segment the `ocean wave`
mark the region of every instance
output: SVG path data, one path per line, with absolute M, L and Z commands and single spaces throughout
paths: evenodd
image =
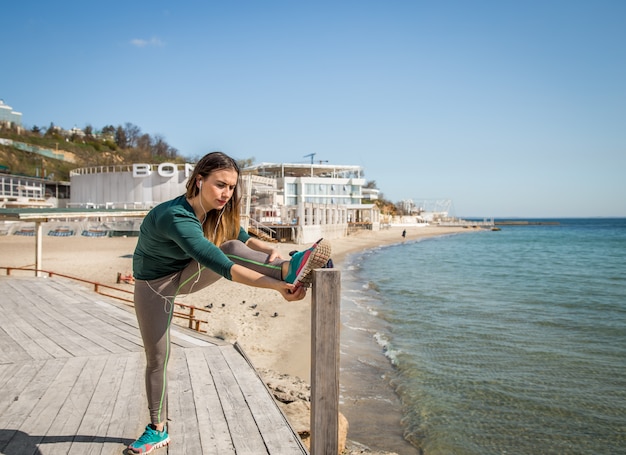
M 378 345 L 382 347 L 384 355 L 389 359 L 392 365 L 396 366 L 398 363 L 398 356 L 402 351 L 397 349 L 392 349 L 390 340 L 389 340 L 388 336 L 380 332 L 376 332 L 373 336 Z

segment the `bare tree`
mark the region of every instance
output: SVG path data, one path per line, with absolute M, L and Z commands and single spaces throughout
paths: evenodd
M 146 152 L 150 152 L 151 151 L 152 139 L 149 134 L 143 134 L 137 139 L 136 148 Z
M 250 166 L 254 164 L 255 160 L 254 156 L 249 158 L 236 160 L 237 163 L 241 170 L 242 169 L 243 169 Z
M 172 149 L 162 136 L 158 134 L 154 136 L 152 143 L 152 155 L 155 156 L 167 158 L 175 157 L 176 153 L 175 149 Z M 175 152 L 172 155 L 172 150 Z
M 124 131 L 126 136 L 127 146 L 129 148 L 133 148 L 137 146 L 137 141 L 141 134 L 141 129 L 137 126 L 127 121 L 124 126 Z
M 124 149 L 128 148 L 128 143 L 125 130 L 120 126 L 119 125 L 115 131 L 115 142 L 119 148 Z

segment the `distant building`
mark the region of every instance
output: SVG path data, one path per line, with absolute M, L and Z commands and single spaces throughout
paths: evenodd
M 149 209 L 163 202 L 185 193 L 187 180 L 195 165 L 170 163 L 152 164 L 137 163 L 128 165 L 117 165 L 95 166 L 70 170 L 70 180 L 72 189 L 69 207 L 80 208 L 142 209 Z
M 0 100 L 0 125 L 11 128 L 12 127 L 22 128 L 22 113 L 14 111 L 12 107 L 5 104 L 3 100 Z
M 18 175 L 14 175 L 3 172 L 6 167 L 2 166 L 0 169 L 0 208 L 52 208 L 63 207 L 67 200 L 69 200 L 70 186 L 69 182 L 57 182 L 37 177 L 30 177 Z
M 250 230 L 257 228 L 269 230 L 273 238 L 300 243 L 309 243 L 321 237 L 338 238 L 346 236 L 351 228 L 356 228 L 380 230 L 380 210 L 373 204 L 364 204 L 362 199 L 371 199 L 374 192 L 369 192 L 365 198 L 362 190 L 365 183 L 362 167 L 354 165 L 263 163 L 242 169 L 243 176 L 250 176 Z

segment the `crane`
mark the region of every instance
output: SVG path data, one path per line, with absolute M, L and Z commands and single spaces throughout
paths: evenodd
M 312 153 L 304 156 L 305 157 L 310 157 L 311 159 L 311 164 L 315 163 L 314 162 L 314 157 L 316 154 L 317 153 Z

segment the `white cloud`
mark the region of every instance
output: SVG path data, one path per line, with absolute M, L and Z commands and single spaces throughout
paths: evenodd
M 148 40 L 137 38 L 131 40 L 131 44 L 137 47 L 141 48 L 149 46 L 155 46 L 160 47 L 164 45 L 164 44 L 160 39 L 156 37 L 153 37 L 149 40 Z

